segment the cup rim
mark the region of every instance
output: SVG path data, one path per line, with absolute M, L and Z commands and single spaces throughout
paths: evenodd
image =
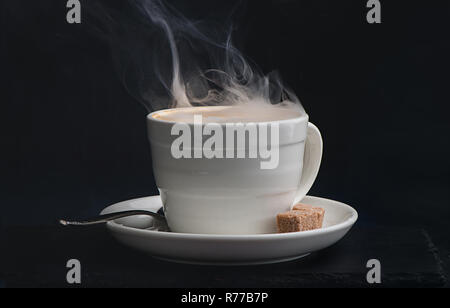
M 172 125 L 179 123 L 184 123 L 188 125 L 194 125 L 194 123 L 183 122 L 175 121 L 162 120 L 154 117 L 154 115 L 163 112 L 174 109 L 181 110 L 186 110 L 194 108 L 230 108 L 234 106 L 192 106 L 190 107 L 167 108 L 154 111 L 148 114 L 147 117 L 148 120 L 163 124 Z M 244 123 L 248 124 L 253 123 L 258 125 L 262 125 L 272 123 L 278 123 L 280 124 L 292 122 L 300 122 L 304 120 L 309 121 L 309 116 L 304 110 L 300 116 L 287 119 L 256 122 L 230 122 L 216 123 L 224 127 L 227 124 Z M 202 123 L 202 127 L 203 126 L 207 125 L 211 123 Z

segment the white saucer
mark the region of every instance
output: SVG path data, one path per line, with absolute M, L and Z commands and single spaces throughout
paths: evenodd
M 326 210 L 323 229 L 302 232 L 275 234 L 241 235 L 218 235 L 175 233 L 158 230 L 153 224 L 152 218 L 145 216 L 136 216 L 125 218 L 107 223 L 108 229 L 119 242 L 131 247 L 145 252 L 157 258 L 175 262 L 201 264 L 232 265 L 264 264 L 282 262 L 300 258 L 308 254 L 328 247 L 339 241 L 350 229 L 359 217 L 355 209 L 343 203 L 323 198 L 308 196 L 301 202 L 321 207 Z M 126 210 L 139 209 L 156 211 L 162 207 L 160 196 L 153 196 L 118 203 L 104 209 L 101 214 L 106 214 Z

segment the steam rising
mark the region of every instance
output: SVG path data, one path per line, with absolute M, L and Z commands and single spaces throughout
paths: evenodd
M 303 110 L 299 101 L 295 94 L 284 87 L 279 76 L 275 73 L 264 75 L 255 66 L 251 66 L 245 58 L 233 45 L 231 27 L 222 32 L 208 24 L 206 29 L 202 23 L 190 21 L 169 4 L 159 0 L 128 0 L 126 7 L 108 8 L 96 3 L 91 12 L 96 22 L 92 24 L 97 32 L 110 43 L 116 68 L 128 91 L 150 111 L 166 108 L 208 105 L 270 106 L 275 104 Z

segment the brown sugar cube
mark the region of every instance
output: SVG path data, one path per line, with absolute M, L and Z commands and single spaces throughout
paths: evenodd
M 301 203 L 294 205 L 294 206 L 292 210 L 299 211 L 312 211 L 317 215 L 318 215 L 319 224 L 319 228 L 322 228 L 324 219 L 325 211 L 323 208 L 311 206 L 312 205 L 302 204 Z
M 314 212 L 302 210 L 303 211 L 291 211 L 283 213 L 277 215 L 277 220 L 278 232 L 280 233 L 295 232 L 311 230 L 318 228 L 318 221 L 317 216 Z
M 310 230 L 319 229 L 322 227 L 323 217 L 324 211 L 320 214 L 319 210 L 307 209 L 303 209 L 301 210 L 295 210 L 283 213 L 277 215 L 277 220 L 278 232 L 281 233 L 293 232 L 306 231 Z

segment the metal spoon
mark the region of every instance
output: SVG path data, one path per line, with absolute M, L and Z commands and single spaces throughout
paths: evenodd
M 59 220 L 59 223 L 64 226 L 86 226 L 100 224 L 110 221 L 126 217 L 140 215 L 145 215 L 150 216 L 156 219 L 160 222 L 166 223 L 166 219 L 162 213 L 162 208 L 157 213 L 149 211 L 143 210 L 135 210 L 125 211 L 108 214 L 101 215 L 85 220 L 81 221 L 77 221 Z

